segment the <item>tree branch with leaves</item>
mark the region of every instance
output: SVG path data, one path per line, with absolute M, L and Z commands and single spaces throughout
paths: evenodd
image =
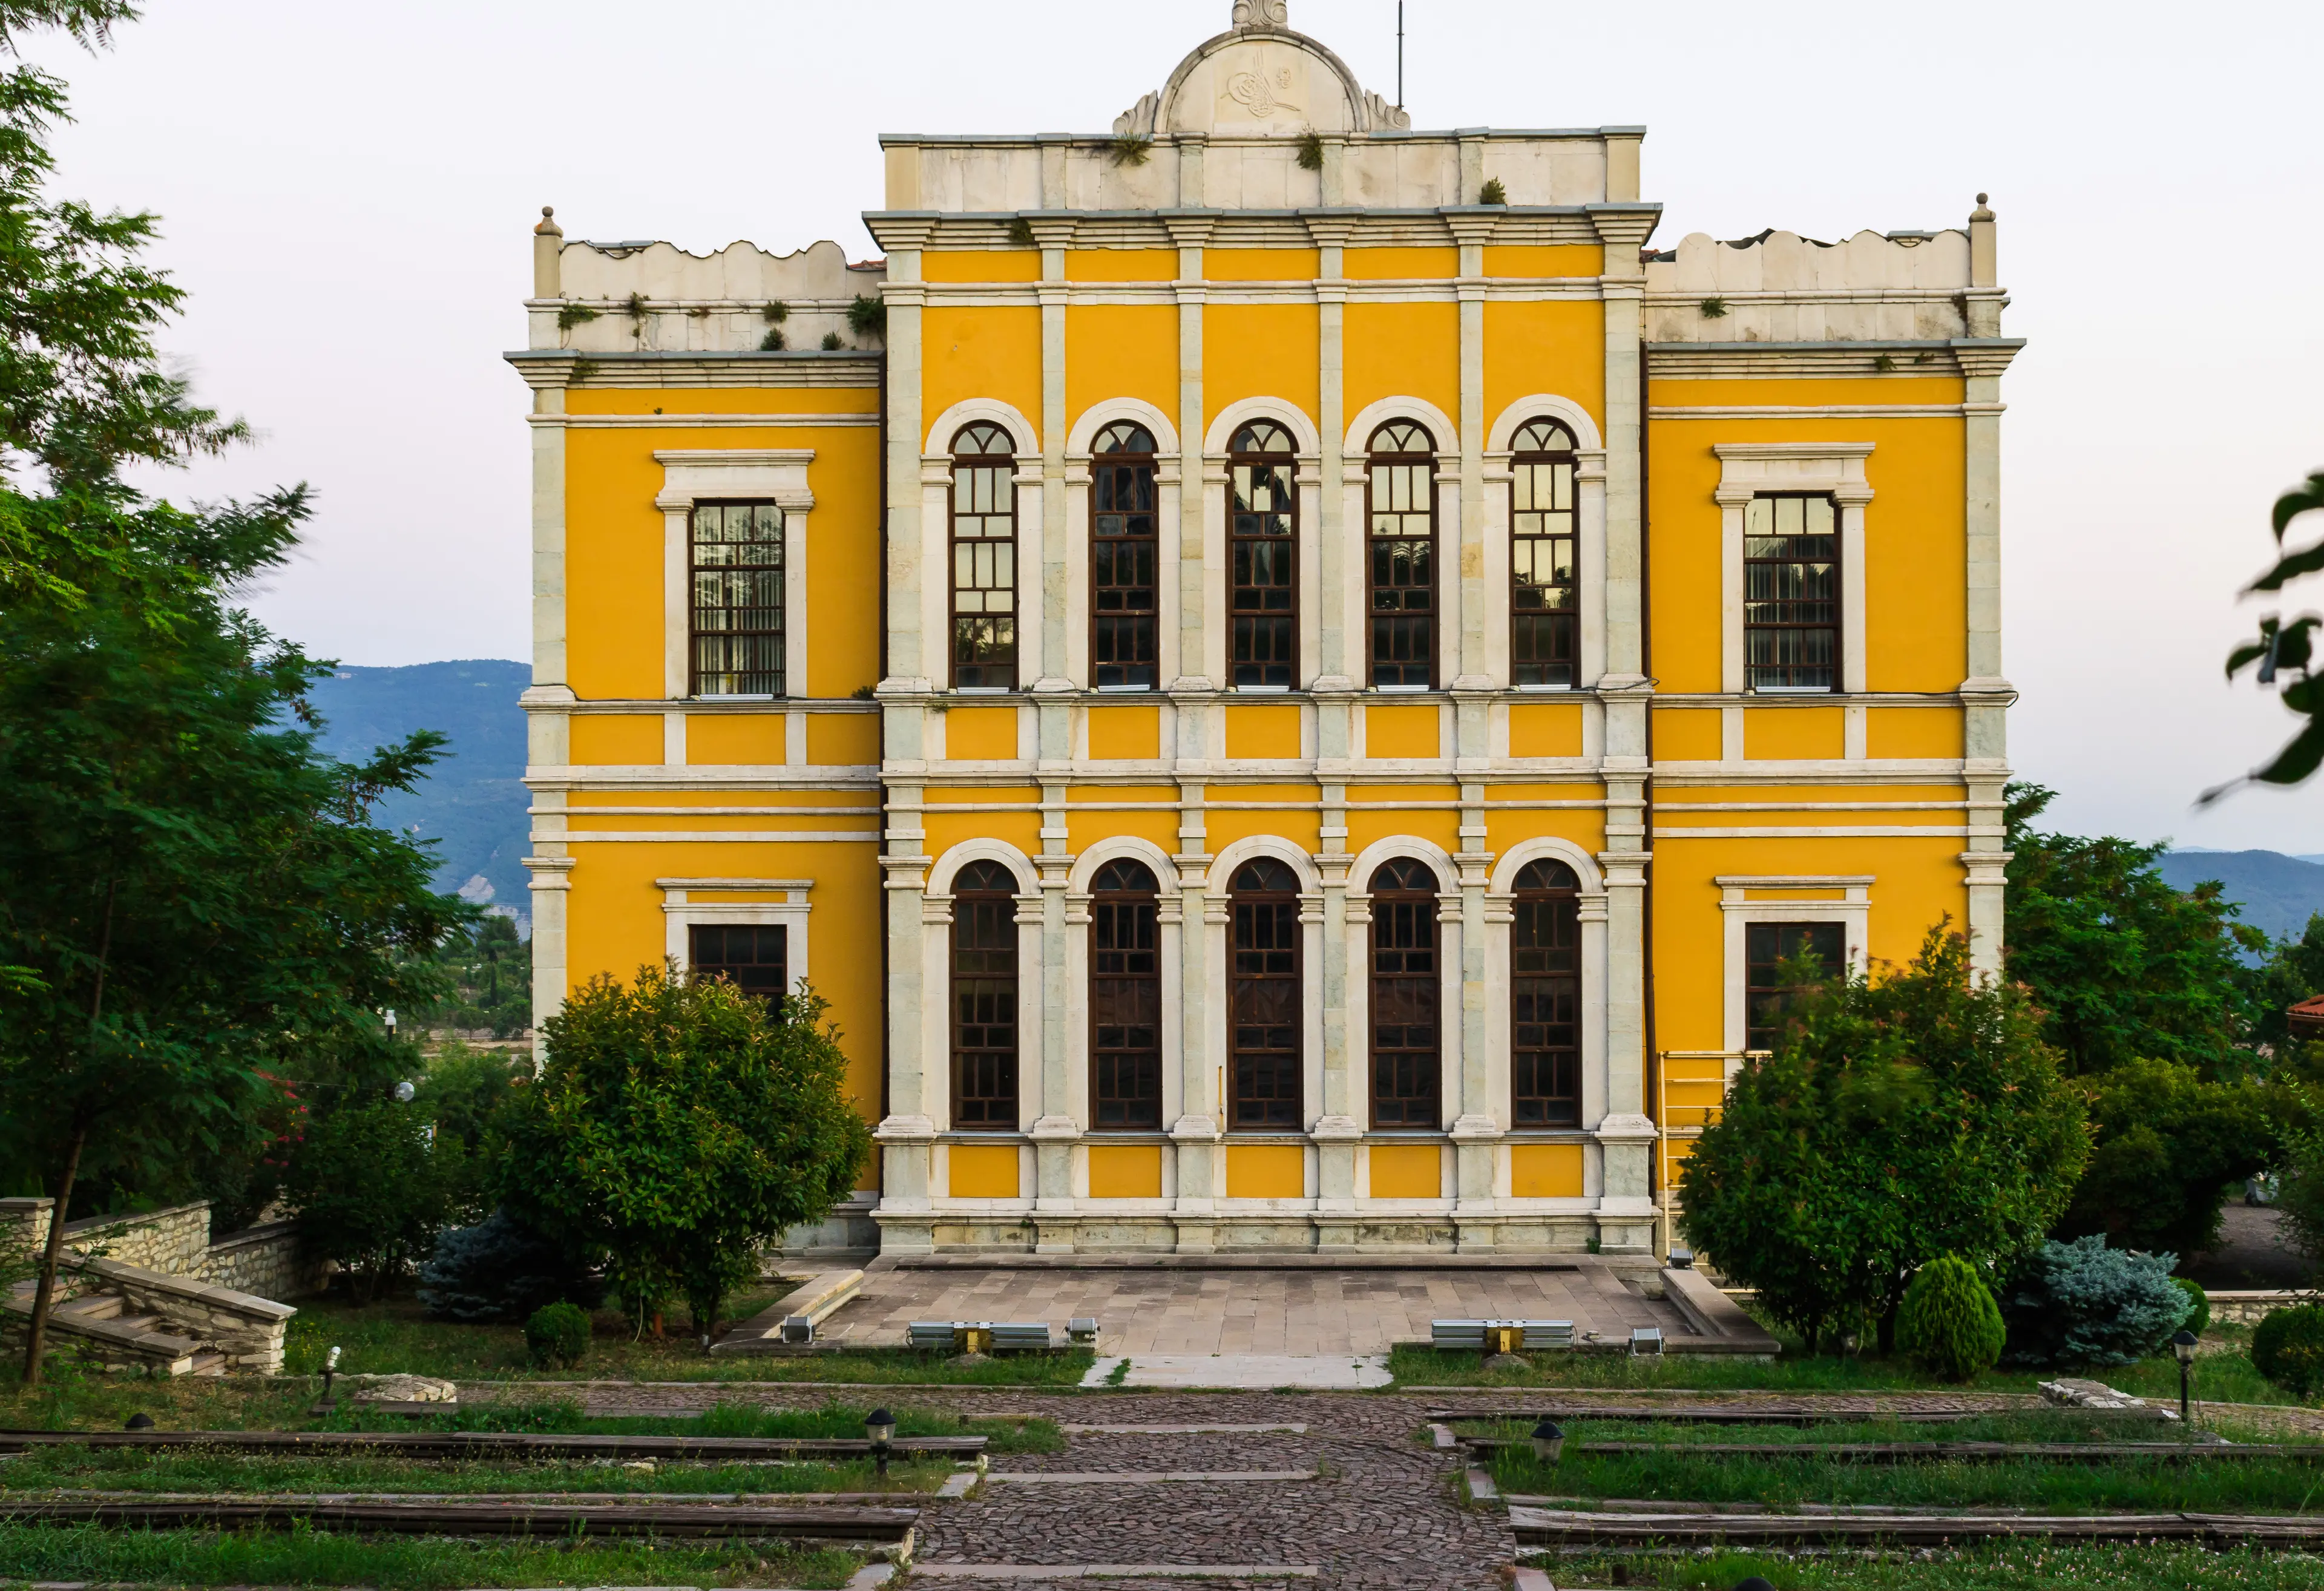
M 2248 781 L 2289 786 L 2303 783 L 2324 761 L 2324 675 L 2315 673 L 2317 633 L 2324 616 L 2310 612 L 2287 621 L 2277 612 L 2262 619 L 2256 638 L 2238 645 L 2229 655 L 2225 670 L 2230 682 L 2246 668 L 2256 665 L 2255 683 L 2277 690 L 2286 709 L 2307 722 L 2268 763 L 2239 778 L 2205 791 L 2200 802 L 2207 805 Z M 2272 513 L 2272 529 L 2280 555 L 2274 566 L 2246 588 L 2244 594 L 2279 593 L 2292 581 L 2324 570 L 2324 541 L 2286 551 L 2285 538 L 2295 519 L 2324 509 L 2324 470 L 2278 498 Z

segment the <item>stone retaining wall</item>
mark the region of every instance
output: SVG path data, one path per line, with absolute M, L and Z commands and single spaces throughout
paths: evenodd
M 98 1216 L 66 1222 L 63 1239 L 68 1247 L 148 1270 L 171 1274 L 196 1274 L 210 1245 L 210 1203 L 203 1201 L 128 1216 Z
M 130 1312 L 159 1316 L 155 1329 L 188 1338 L 224 1354 L 228 1373 L 277 1374 L 281 1369 L 286 1321 L 298 1311 L 290 1306 L 186 1276 L 171 1275 L 108 1258 L 78 1259 L 72 1266 L 84 1286 L 122 1295 Z
M 2324 1301 L 2317 1293 L 2298 1290 L 2225 1290 L 2208 1292 L 2213 1323 L 2256 1324 L 2276 1310 Z
M 158 1274 L 191 1278 L 265 1300 L 309 1296 L 323 1291 L 331 1271 L 329 1262 L 304 1255 L 294 1221 L 277 1219 L 210 1240 L 211 1205 L 205 1201 L 137 1215 L 93 1217 L 65 1224 L 67 1248 Z M 36 1250 L 46 1239 L 51 1200 L 44 1198 L 0 1199 L 0 1237 L 14 1237 Z

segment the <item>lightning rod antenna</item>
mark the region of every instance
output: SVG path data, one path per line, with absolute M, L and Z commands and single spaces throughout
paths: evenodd
M 1404 0 L 1398 0 L 1397 11 L 1397 106 L 1400 111 L 1404 106 Z

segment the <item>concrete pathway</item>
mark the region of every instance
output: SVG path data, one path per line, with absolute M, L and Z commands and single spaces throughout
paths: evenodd
M 1387 1386 L 1391 1379 L 1385 1354 L 1351 1356 L 1227 1354 L 1208 1356 L 1156 1355 L 1099 1357 L 1081 1384 L 1090 1387 L 1120 1386 L 1153 1389 L 1309 1390 L 1360 1390 Z M 1112 1378 L 1125 1363 L 1129 1367 L 1118 1382 Z

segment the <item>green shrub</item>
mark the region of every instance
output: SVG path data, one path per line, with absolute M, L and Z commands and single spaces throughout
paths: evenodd
M 2210 1320 L 2210 1311 L 2207 1293 L 2201 1286 L 2188 1277 L 2173 1277 L 2173 1283 L 2190 1300 L 2190 1311 L 2182 1323 L 2182 1329 L 2199 1337 L 2206 1330 Z
M 1971 1381 L 1997 1363 L 2005 1340 L 2006 1331 L 1997 1305 L 1978 1268 L 1957 1255 L 1945 1255 L 1932 1261 L 1919 1271 L 1903 1296 L 1897 1329 L 1897 1347 L 1924 1369 L 1945 1381 Z
M 2303 1399 L 2324 1386 L 2324 1307 L 2305 1305 L 2273 1311 L 2254 1330 L 2251 1355 L 2255 1364 L 2263 1375 Z
M 571 1368 L 580 1364 L 586 1352 L 590 1336 L 589 1317 L 576 1306 L 562 1301 L 547 1305 L 535 1311 L 525 1324 L 525 1335 L 531 1363 L 540 1368 Z
M 430 1251 L 466 1177 L 465 1159 L 456 1140 L 431 1141 L 426 1115 L 417 1105 L 386 1099 L 347 1104 L 314 1122 L 291 1149 L 284 1185 L 285 1199 L 297 1216 L 302 1237 L 315 1251 L 348 1267 L 352 1294 L 365 1303 Z
M 2170 1276 L 2176 1256 L 2110 1249 L 2102 1236 L 2092 1235 L 2067 1244 L 2051 1240 L 2025 1257 L 2003 1296 L 2003 1311 L 2008 1334 L 2005 1361 L 2013 1365 L 2114 1366 L 2134 1363 L 2159 1350 L 2191 1311 L 2192 1302 Z

